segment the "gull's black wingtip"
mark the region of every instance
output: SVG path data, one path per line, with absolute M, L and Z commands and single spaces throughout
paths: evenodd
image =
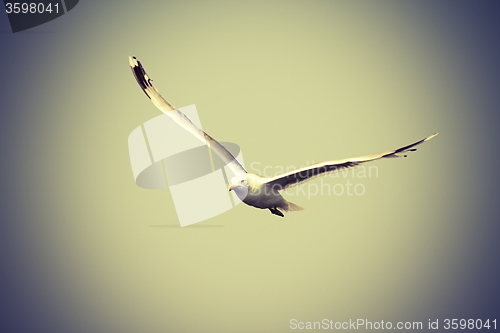
M 151 80 L 146 73 L 140 61 L 134 56 L 129 56 L 129 63 L 132 71 L 136 80 L 145 94 L 151 99 L 151 98 L 147 92 L 146 89 L 152 87 Z
M 132 68 L 136 66 L 137 64 L 137 58 L 134 56 L 129 56 L 129 63 Z

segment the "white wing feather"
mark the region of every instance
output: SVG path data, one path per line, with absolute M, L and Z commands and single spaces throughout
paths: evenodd
M 148 97 L 158 109 L 172 118 L 179 125 L 191 133 L 197 138 L 207 145 L 225 162 L 235 175 L 246 173 L 246 171 L 243 167 L 229 151 L 221 144 L 195 125 L 191 121 L 185 114 L 175 108 L 174 106 L 164 99 L 156 88 L 152 83 L 152 81 L 145 71 L 140 61 L 135 57 L 129 57 L 129 62 L 133 73 L 139 85 Z

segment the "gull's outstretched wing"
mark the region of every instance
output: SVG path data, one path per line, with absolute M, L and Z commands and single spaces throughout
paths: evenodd
M 152 83 L 152 81 L 145 71 L 140 61 L 135 57 L 129 57 L 129 62 L 133 73 L 140 87 L 157 108 L 172 118 L 177 123 L 207 145 L 225 162 L 235 175 L 246 173 L 246 171 L 243 167 L 227 149 L 217 141 L 195 125 L 191 121 L 188 117 L 163 98 L 159 92 Z
M 381 153 L 340 160 L 329 161 L 308 166 L 274 177 L 266 179 L 265 183 L 277 190 L 282 190 L 321 175 L 342 170 L 349 168 L 355 167 L 363 163 L 384 158 L 390 158 L 406 156 L 404 153 L 417 150 L 414 147 L 423 143 L 431 139 L 437 135 L 437 133 L 411 144 L 392 151 Z

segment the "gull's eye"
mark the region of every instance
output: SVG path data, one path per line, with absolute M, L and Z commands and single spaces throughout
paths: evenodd
M 243 184 L 246 182 L 243 180 L 241 180 L 240 183 Z

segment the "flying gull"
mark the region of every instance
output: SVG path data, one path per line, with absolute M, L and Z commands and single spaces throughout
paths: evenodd
M 409 145 L 387 152 L 319 163 L 301 168 L 273 177 L 263 177 L 252 173 L 248 173 L 244 168 L 225 147 L 191 122 L 188 117 L 163 98 L 144 69 L 140 61 L 135 57 L 129 57 L 129 62 L 133 73 L 140 87 L 158 109 L 169 116 L 178 124 L 211 148 L 227 165 L 235 175 L 232 179 L 228 190 L 233 192 L 246 204 L 261 209 L 269 209 L 271 213 L 283 217 L 283 212 L 302 210 L 300 206 L 290 202 L 281 196 L 280 192 L 290 187 L 326 174 L 355 167 L 363 163 L 385 158 L 406 157 L 407 152 L 415 151 L 415 147 L 435 137 L 437 133 Z

